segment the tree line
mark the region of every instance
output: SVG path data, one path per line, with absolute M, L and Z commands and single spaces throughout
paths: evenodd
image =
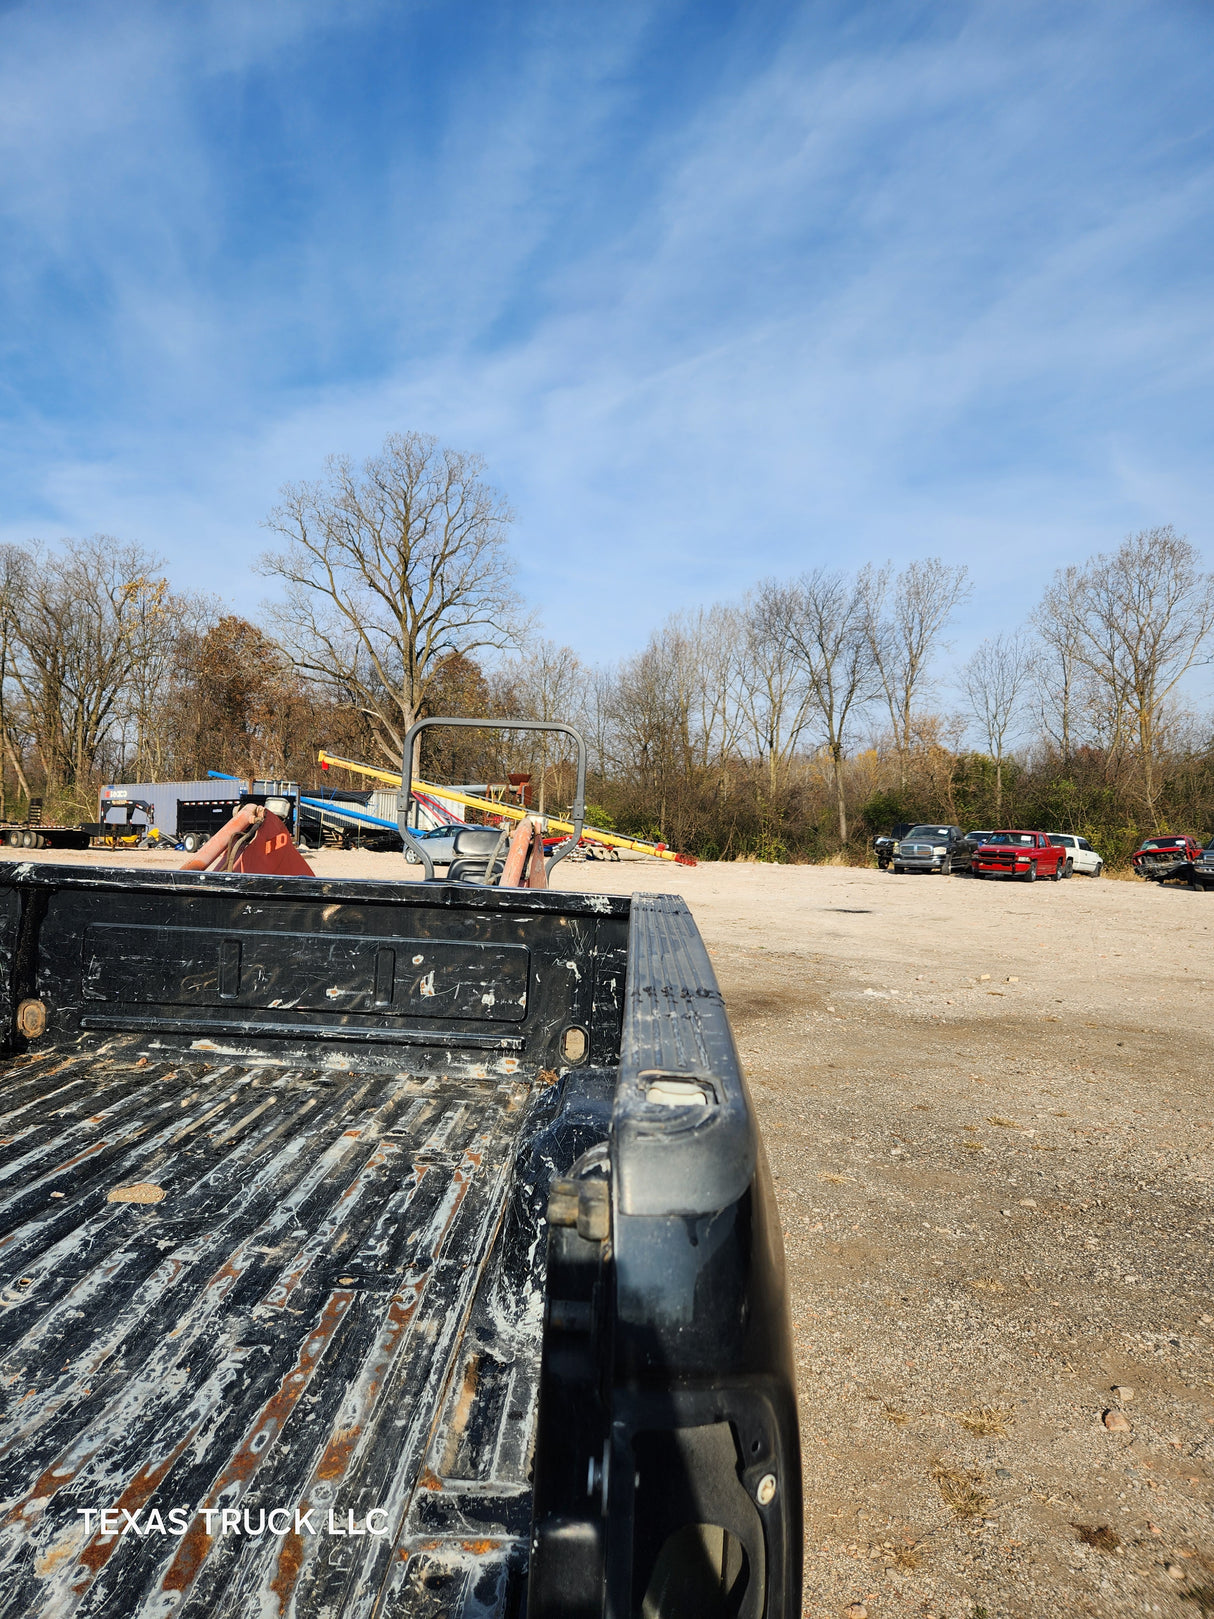
M 966 568 L 934 557 L 760 581 L 744 598 L 669 617 L 639 652 L 603 669 L 539 635 L 515 588 L 507 503 L 486 483 L 482 461 L 414 433 L 392 435 L 362 464 L 331 457 L 317 480 L 287 486 L 264 524 L 273 540 L 257 567 L 280 591 L 258 623 L 226 611 L 218 597 L 176 590 L 153 553 L 108 536 L 0 548 L 0 783 L 8 816 L 39 794 L 61 815 L 91 815 L 101 781 L 194 778 L 210 769 L 315 782 L 318 747 L 395 767 L 411 723 L 434 713 L 572 720 L 589 740 L 592 816 L 601 823 L 716 858 L 858 859 L 872 833 L 899 819 L 1042 826 L 1090 835 L 1115 862 L 1143 831 L 1204 830 L 1214 817 L 1214 761 L 1208 724 L 1185 708 L 1185 680 L 1214 646 L 1214 582 L 1191 543 L 1165 526 L 1056 572 L 1027 623 L 986 639 L 958 669 L 946 668 L 948 629 L 973 590 Z M 529 768 L 540 809 L 564 809 L 572 790 L 572 763 L 561 743 L 501 727 L 481 733 L 427 733 L 417 767 L 443 780 L 486 781 Z

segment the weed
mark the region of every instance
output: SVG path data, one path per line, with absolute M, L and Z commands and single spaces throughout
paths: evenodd
M 952 1414 L 957 1422 L 970 1433 L 980 1437 L 1006 1437 L 1008 1433 L 1008 1424 L 1014 1419 L 1010 1411 L 998 1408 L 980 1407 L 964 1412 Z
M 982 1474 L 975 1472 L 964 1474 L 947 1467 L 940 1461 L 931 1468 L 931 1476 L 936 1482 L 942 1498 L 947 1506 L 964 1520 L 983 1516 L 991 1500 L 977 1486 L 983 1482 Z

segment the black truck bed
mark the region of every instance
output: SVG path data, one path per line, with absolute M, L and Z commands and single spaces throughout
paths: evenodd
M 799 1468 L 779 1270 L 779 1236 L 722 1005 L 695 928 L 679 900 L 186 873 L 159 874 L 13 865 L 0 881 L 0 1288 L 0 1616 L 415 1616 L 490 1619 L 600 1612 L 649 1614 L 791 1615 L 799 1609 Z M 691 1546 L 693 1586 L 662 1547 L 688 1519 L 721 1526 Z M 616 1186 L 610 1239 L 582 1224 L 604 1175 Z M 655 1101 L 668 1085 L 697 1085 L 695 1109 Z M 703 1607 L 693 1584 L 707 1546 L 714 1599 Z M 550 1238 L 553 1187 L 574 1212 Z
M 384 1585 L 407 1584 L 410 1612 L 448 1611 L 465 1572 L 506 1599 L 509 1554 L 529 1526 L 528 1453 L 539 1359 L 537 1320 L 526 1335 L 488 1299 L 472 1332 L 469 1319 L 501 1214 L 529 1088 L 515 1080 L 414 1079 L 408 1073 L 287 1071 L 246 1063 L 148 1063 L 131 1035 L 71 1055 L 20 1060 L 0 1120 L 5 1142 L 3 1378 L 12 1406 L 5 1449 L 20 1435 L 20 1467 L 5 1474 L 7 1509 L 28 1527 L 32 1552 L 2 1574 L 1 1613 L 101 1613 L 116 1593 L 125 1613 L 175 1594 L 185 1615 L 331 1610 L 371 1615 Z M 86 1535 L 78 1507 L 128 1507 L 141 1527 L 180 1508 L 192 1521 L 188 1534 Z M 135 1183 L 163 1184 L 172 1195 L 153 1205 L 106 1202 L 109 1190 Z M 209 1542 L 199 1508 L 237 1508 L 239 1532 Z M 352 1535 L 373 1508 L 388 1513 L 392 1535 Z M 290 1533 L 249 1536 L 276 1507 Z M 294 1532 L 294 1511 L 311 1512 L 312 1535 Z

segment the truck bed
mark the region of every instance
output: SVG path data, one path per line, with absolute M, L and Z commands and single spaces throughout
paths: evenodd
M 0 1616 L 237 1619 L 507 1619 L 640 1614 L 657 1619 L 791 1619 L 800 1607 L 800 1464 L 778 1216 L 719 990 L 688 910 L 679 899 L 186 872 L 153 873 L 13 864 L 0 877 Z
M 31 1528 L 24 1555 L 4 1559 L 2 1614 L 100 1614 L 120 1591 L 122 1612 L 158 1611 L 172 1592 L 186 1615 L 307 1611 L 370 1615 L 407 1558 L 408 1612 L 427 1612 L 426 1591 L 441 1589 L 449 1610 L 465 1541 L 478 1541 L 476 1559 L 462 1558 L 498 1612 L 507 1598 L 510 1552 L 529 1525 L 526 1467 L 539 1354 L 538 1321 L 509 1320 L 486 1299 L 474 1331 L 468 1321 L 506 1205 L 505 1188 L 529 1090 L 517 1081 L 417 1079 L 405 1072 L 332 1074 L 243 1063 L 150 1063 L 129 1035 L 71 1054 L 19 1059 L 0 1119 L 4 1140 L 2 1375 L 12 1406 L 1 1464 L 7 1510 Z M 370 1507 L 389 1513 L 392 1536 L 232 1534 L 209 1544 L 198 1508 L 235 1506 L 253 1529 L 272 1508 L 311 1511 L 314 1525 L 363 1528 Z M 183 1508 L 193 1520 L 189 1534 L 86 1535 L 76 1508 L 114 1504 L 140 1516 Z M 135 1183 L 162 1184 L 172 1195 L 153 1205 L 107 1202 L 109 1191 Z

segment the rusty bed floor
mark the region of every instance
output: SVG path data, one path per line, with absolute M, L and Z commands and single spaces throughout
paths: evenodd
M 334 1074 L 245 1063 L 180 1065 L 138 1057 L 133 1037 L 19 1059 L 0 1074 L 0 1615 L 393 1615 L 514 1613 L 530 1509 L 527 1475 L 539 1341 L 535 1246 L 506 1271 L 498 1238 L 512 1165 L 531 1107 L 529 1087 L 515 1079 L 423 1079 L 385 1070 Z M 159 1202 L 110 1201 L 112 1191 L 141 1183 L 164 1190 Z M 115 1511 L 116 1535 L 81 1509 Z

